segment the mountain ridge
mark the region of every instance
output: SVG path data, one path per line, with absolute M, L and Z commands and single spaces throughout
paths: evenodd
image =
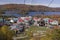
M 23 11 L 21 10 L 28 11 L 49 11 L 58 12 L 59 11 L 60 13 L 60 8 L 54 8 L 46 6 L 40 5 L 31 5 L 19 4 L 6 4 L 4 5 L 0 5 L 0 10 L 19 10 Z

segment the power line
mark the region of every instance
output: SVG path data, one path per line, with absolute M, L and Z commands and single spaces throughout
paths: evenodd
M 50 6 L 53 2 L 55 0 L 50 0 L 52 1 L 47 5 Z
M 23 3 L 26 4 L 26 2 L 29 0 L 24 0 Z M 30 4 L 32 4 L 33 0 L 30 0 Z
M 48 7 L 52 4 L 54 0 L 50 0 L 52 1 L 48 4 Z M 43 15 L 46 13 L 42 12 Z

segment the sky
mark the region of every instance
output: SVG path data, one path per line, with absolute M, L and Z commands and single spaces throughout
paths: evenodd
M 60 0 L 54 0 L 50 5 L 48 4 L 52 1 L 53 0 L 25 0 L 25 4 L 30 5 L 41 5 L 48 6 L 49 5 L 49 6 L 50 7 L 60 7 Z M 24 4 L 24 0 L 0 0 L 0 5 L 9 4 Z

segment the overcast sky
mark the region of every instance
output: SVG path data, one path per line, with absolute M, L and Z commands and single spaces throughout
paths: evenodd
M 51 0 L 25 0 L 25 4 L 37 5 L 43 5 L 48 6 L 49 2 L 50 4 Z M 5 4 L 24 4 L 24 0 L 0 0 L 0 5 Z M 60 7 L 60 0 L 54 0 L 52 4 L 50 5 L 49 6 L 52 7 Z

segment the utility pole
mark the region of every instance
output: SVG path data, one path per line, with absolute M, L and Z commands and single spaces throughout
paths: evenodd
M 24 4 L 25 6 L 25 1 L 27 0 L 24 0 Z
M 23 13 L 22 15 L 25 16 L 24 12 L 25 14 L 25 6 L 23 11 L 22 9 Z M 27 0 L 24 0 L 24 7 L 25 5 L 25 1 Z

